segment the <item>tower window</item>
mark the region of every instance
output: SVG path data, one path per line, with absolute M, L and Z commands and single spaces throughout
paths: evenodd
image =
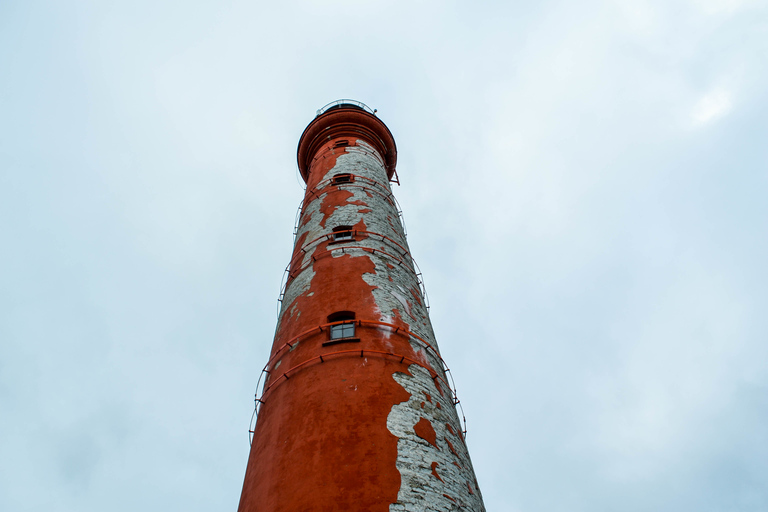
M 343 184 L 350 183 L 354 181 L 354 176 L 349 173 L 341 173 L 333 176 L 331 182 L 332 185 L 338 185 Z
M 354 240 L 353 232 L 352 230 L 352 226 L 340 226 L 333 228 L 333 241 L 341 241 Z
M 330 331 L 330 339 L 333 340 L 348 338 L 353 338 L 355 335 L 355 323 L 344 323 L 342 324 L 332 325 Z
M 334 147 L 337 148 L 345 147 L 349 146 L 349 141 L 347 140 L 340 140 L 336 142 L 335 141 Z
M 346 341 L 360 341 L 355 336 L 355 325 L 354 321 L 356 313 L 348 311 L 340 311 L 328 316 L 328 323 L 341 322 L 330 326 L 329 337 L 329 343 L 343 340 Z

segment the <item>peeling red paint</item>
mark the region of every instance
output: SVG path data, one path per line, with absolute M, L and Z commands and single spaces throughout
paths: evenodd
M 434 383 L 437 390 L 440 394 L 441 396 L 445 396 L 442 386 L 439 380 L 435 380 Z
M 393 316 L 392 320 L 391 320 L 393 324 L 407 331 L 409 330 L 407 323 L 403 321 L 400 310 L 396 308 L 392 310 Z
M 420 305 L 422 304 L 420 296 L 420 292 L 413 288 L 411 288 L 410 291 L 416 302 Z
M 452 443 L 446 438 L 444 438 L 447 443 L 450 450 L 454 455 L 458 456 L 458 454 L 455 449 Z
M 307 191 L 314 190 L 318 183 L 323 180 L 328 172 L 335 167 L 337 158 L 346 151 L 344 150 L 337 152 L 332 148 L 330 143 L 328 143 L 319 150 L 316 155 L 317 160 L 312 165 L 312 171 L 311 171 L 307 181 Z
M 436 462 L 432 462 L 431 465 L 431 469 L 432 475 L 439 479 L 441 482 L 445 482 L 444 481 L 437 472 L 437 470 L 436 469 L 439 464 Z
M 414 430 L 417 435 L 431 444 L 437 448 L 436 441 L 436 433 L 430 421 L 423 417 L 414 425 Z
M 367 231 L 367 227 L 365 222 L 364 219 L 360 219 L 353 227 L 353 230 L 359 231 L 359 232 L 363 231 Z M 360 234 L 358 236 L 365 238 L 368 235 Z
M 325 223 L 328 218 L 336 209 L 345 204 L 347 204 L 347 199 L 354 196 L 353 191 L 337 189 L 332 191 L 331 191 L 324 195 L 322 201 L 320 208 L 320 212 L 323 216 L 320 222 L 321 227 L 326 227 Z

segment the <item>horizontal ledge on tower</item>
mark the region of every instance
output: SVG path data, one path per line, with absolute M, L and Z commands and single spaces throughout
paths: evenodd
M 334 345 L 342 343 L 357 342 L 361 342 L 360 338 L 338 338 L 340 339 L 335 339 L 327 341 L 322 343 L 322 346 L 327 346 Z

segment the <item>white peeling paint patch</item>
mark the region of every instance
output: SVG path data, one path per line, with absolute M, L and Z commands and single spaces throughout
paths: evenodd
M 382 341 L 387 348 L 388 348 L 391 352 L 394 348 L 390 340 L 392 333 L 391 329 L 382 329 L 383 336 Z M 380 316 L 380 321 L 385 323 L 392 324 L 394 319 L 394 318 L 388 315 L 382 314 Z
M 405 297 L 399 293 L 395 291 L 390 291 L 391 294 L 402 304 L 405 309 L 406 313 L 411 316 L 411 309 L 409 304 Z
M 386 323 L 392 323 L 394 319 L 390 315 L 382 314 L 380 316 L 380 321 Z M 386 339 L 389 339 L 391 337 L 391 333 L 389 331 L 385 336 Z
M 436 512 L 455 511 L 481 512 L 485 510 L 466 446 L 461 438 L 458 416 L 448 394 L 440 395 L 429 372 L 417 365 L 409 365 L 410 375 L 396 372 L 393 377 L 410 395 L 409 399 L 392 407 L 387 419 L 387 426 L 390 432 L 398 438 L 397 467 L 401 475 L 401 484 L 397 502 L 390 505 L 390 512 L 432 511 Z M 423 419 L 427 419 L 436 433 L 435 446 L 416 434 L 414 427 Z

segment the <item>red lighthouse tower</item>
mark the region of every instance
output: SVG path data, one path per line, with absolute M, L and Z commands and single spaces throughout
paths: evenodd
M 343 99 L 321 109 L 302 135 L 298 147 L 298 166 L 306 185 L 276 333 L 258 401 L 258 413 L 238 512 L 371 511 L 485 511 L 475 478 L 456 408 L 457 400 L 434 337 L 419 271 L 410 253 L 390 182 L 395 172 L 397 153 L 394 138 L 384 123 L 366 105 Z

